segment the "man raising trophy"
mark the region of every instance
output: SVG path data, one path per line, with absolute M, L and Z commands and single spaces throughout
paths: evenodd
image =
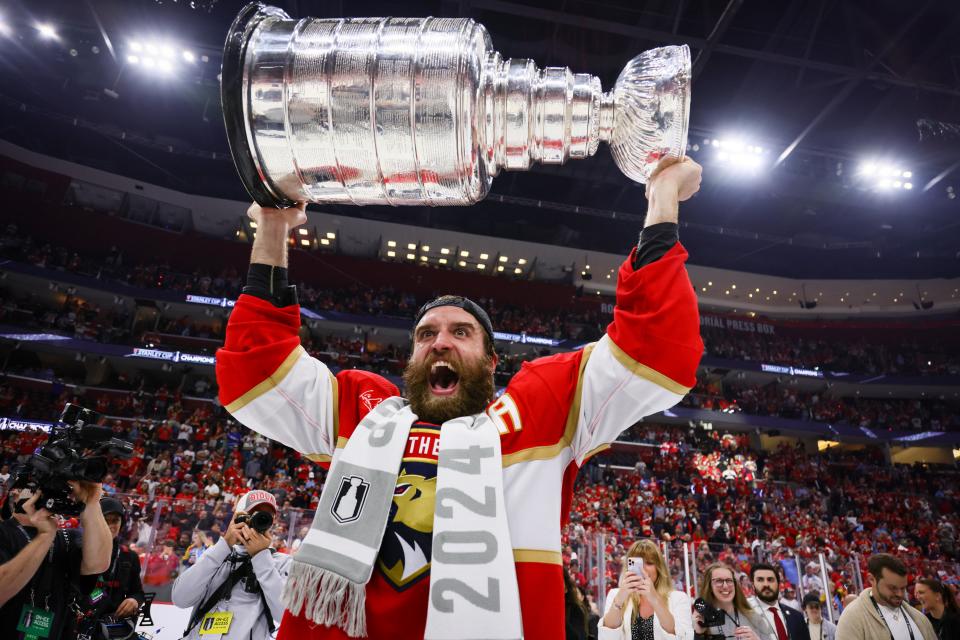
M 330 468 L 313 523 L 293 561 L 284 593 L 285 612 L 278 636 L 281 640 L 364 637 L 402 640 L 476 638 L 551 640 L 564 636 L 564 599 L 560 540 L 578 468 L 639 419 L 675 405 L 693 385 L 702 349 L 696 298 L 684 265 L 688 255 L 678 240 L 678 207 L 700 188 L 701 166 L 684 158 L 690 57 L 681 57 L 678 69 L 647 83 L 637 69 L 614 95 L 600 94 L 598 83 L 564 73 L 536 70 L 531 61 L 503 63 L 489 48 L 489 36 L 470 20 L 399 19 L 293 21 L 277 10 L 255 7 L 242 11 L 228 38 L 224 70 L 225 115 L 238 170 L 257 201 L 247 212 L 257 225 L 247 283 L 231 315 L 216 365 L 221 402 L 238 421 Z M 619 269 L 614 317 L 603 338 L 580 349 L 527 362 L 494 401 L 494 326 L 484 309 L 464 296 L 444 295 L 423 305 L 412 322 L 412 355 L 404 373 L 405 394 L 381 376 L 357 369 L 333 373 L 299 345 L 300 312 L 295 288 L 288 284 L 287 237 L 307 219 L 304 201 L 409 204 L 468 204 L 481 198 L 498 168 L 524 168 L 530 161 L 590 155 L 601 139 L 610 140 L 620 169 L 647 183 L 648 210 L 638 243 Z M 417 82 L 438 81 L 412 94 L 382 86 L 365 104 L 379 111 L 362 123 L 343 121 L 374 83 L 413 73 Z M 313 66 L 293 62 L 290 68 L 313 69 L 313 81 L 290 86 L 270 60 L 298 54 L 316 58 Z M 435 133 L 432 162 L 417 147 L 382 147 L 392 122 L 397 145 L 410 137 L 410 126 Z M 425 102 L 459 86 L 461 114 L 434 109 L 428 119 Z M 581 102 L 560 110 L 549 101 L 576 94 L 584 86 Z M 518 105 L 534 95 L 550 97 L 532 115 Z M 554 114 L 561 118 L 555 144 L 544 145 L 536 131 L 553 132 Z M 647 130 L 653 142 L 618 138 L 618 132 Z M 422 73 L 441 59 L 456 73 Z M 298 147 L 313 126 L 324 141 Z M 297 104 L 278 112 L 269 105 L 286 97 Z M 658 93 L 663 99 L 638 104 L 636 96 Z M 570 117 L 586 134 L 572 137 Z M 339 73 L 376 67 L 378 74 Z M 248 122 L 241 116 L 257 111 L 265 115 Z

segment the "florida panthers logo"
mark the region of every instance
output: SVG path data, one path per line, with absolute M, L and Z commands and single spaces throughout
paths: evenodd
M 382 402 L 384 398 L 376 397 L 373 390 L 367 390 L 362 392 L 359 397 L 365 408 L 368 412 L 373 410 L 376 406 Z
M 378 557 L 378 566 L 393 585 L 400 589 L 405 589 L 428 573 L 430 562 L 436 482 L 436 477 L 428 478 L 410 473 L 405 465 L 399 474 L 391 509 L 391 515 Z

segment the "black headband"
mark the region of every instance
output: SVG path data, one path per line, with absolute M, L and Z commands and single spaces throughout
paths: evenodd
M 444 295 L 424 304 L 418 311 L 415 317 L 414 328 L 418 325 L 423 316 L 429 311 L 435 308 L 443 306 L 451 306 L 460 308 L 471 314 L 478 322 L 492 341 L 494 339 L 492 324 L 488 314 L 478 305 L 468 298 L 461 296 Z

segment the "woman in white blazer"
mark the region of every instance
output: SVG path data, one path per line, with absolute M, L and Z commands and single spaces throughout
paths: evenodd
M 641 540 L 634 543 L 627 552 L 618 588 L 611 589 L 606 597 L 605 612 L 599 623 L 598 640 L 693 640 L 692 606 L 688 594 L 675 590 L 664 558 L 655 542 L 648 540 Z M 639 574 L 629 571 L 628 558 L 643 558 L 643 573 Z

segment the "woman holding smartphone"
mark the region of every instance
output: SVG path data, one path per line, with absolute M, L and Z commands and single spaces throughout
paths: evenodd
M 627 552 L 619 585 L 607 594 L 605 613 L 599 624 L 598 640 L 693 640 L 693 629 L 690 599 L 688 595 L 675 589 L 664 558 L 655 542 L 648 540 L 641 540 L 634 543 Z

